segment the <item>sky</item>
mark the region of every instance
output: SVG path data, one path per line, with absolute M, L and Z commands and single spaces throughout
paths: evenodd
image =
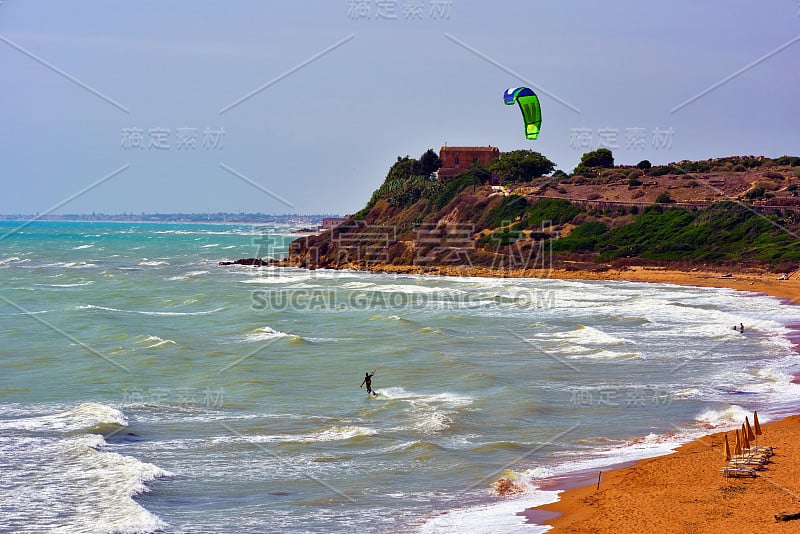
M 737 155 L 800 155 L 800 1 L 790 0 L 705 2 L 621 0 L 593 1 L 476 0 L 142 1 L 133 2 L 0 0 L 0 214 L 260 212 L 274 214 L 352 213 L 364 206 L 398 156 L 419 156 L 429 148 L 494 145 L 502 151 L 529 149 L 542 153 L 568 173 L 584 153 L 604 146 L 612 150 L 617 164 L 634 164 L 646 158 L 654 164 Z M 529 86 L 540 96 L 543 119 L 539 140 L 525 140 L 520 110 L 502 103 L 505 88 Z

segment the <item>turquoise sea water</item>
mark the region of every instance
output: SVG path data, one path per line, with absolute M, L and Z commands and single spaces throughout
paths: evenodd
M 786 335 L 798 312 L 767 296 L 723 290 L 638 283 L 396 276 L 351 272 L 218 266 L 218 261 L 286 251 L 291 229 L 228 225 L 40 222 L 29 224 L 2 222 L 0 230 L 0 458 L 0 531 L 5 532 L 468 532 L 542 532 L 517 513 L 557 496 L 540 488 L 552 477 L 667 452 L 675 445 L 714 429 L 733 428 L 754 408 L 763 421 L 795 410 L 800 387 L 791 380 L 799 365 Z M 502 476 L 514 476 L 526 491 L 512 498 L 497 497 L 490 484 Z M 373 399 L 358 387 L 365 372 L 376 368 Z M 731 329 L 742 321 L 744 335 Z

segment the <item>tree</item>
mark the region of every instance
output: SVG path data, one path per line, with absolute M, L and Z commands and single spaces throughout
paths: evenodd
M 478 162 L 474 162 L 471 167 L 470 170 L 472 173 L 474 181 L 473 184 L 478 183 L 482 185 L 491 184 L 492 175 L 490 171 L 484 166 Z
M 408 156 L 402 158 L 398 156 L 397 161 L 393 164 L 388 173 L 385 182 L 389 182 L 393 180 L 406 180 L 413 176 L 421 174 L 420 169 L 420 163 L 415 159 Z
M 501 154 L 501 157 L 492 161 L 489 165 L 489 170 L 497 174 L 505 180 L 527 182 L 550 173 L 554 170 L 555 164 L 540 153 L 529 150 L 516 150 Z
M 420 174 L 425 175 L 429 175 L 437 171 L 442 166 L 442 162 L 437 153 L 433 149 L 429 149 L 419 157 Z
M 637 168 L 643 170 L 649 170 L 652 166 L 650 161 L 645 159 L 641 161 L 637 164 Z
M 614 167 L 614 160 L 612 151 L 606 148 L 599 148 L 597 150 L 583 154 L 579 166 L 590 168 L 596 167 L 609 168 Z

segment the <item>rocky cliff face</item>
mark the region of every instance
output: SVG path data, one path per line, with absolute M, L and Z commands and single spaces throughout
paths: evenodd
M 376 269 L 382 265 L 412 266 L 422 271 L 461 266 L 494 269 L 544 269 L 578 264 L 600 269 L 604 263 L 662 262 L 705 263 L 758 263 L 784 269 L 800 263 L 800 246 L 795 237 L 800 229 L 800 199 L 797 195 L 800 181 L 800 157 L 783 165 L 767 159 L 728 158 L 703 162 L 685 162 L 655 169 L 649 174 L 628 166 L 600 170 L 592 176 L 545 177 L 528 183 L 496 187 L 478 184 L 470 172 L 444 183 L 416 181 L 379 189 L 363 212 L 334 229 L 293 241 L 287 264 L 313 268 L 343 268 Z M 683 167 L 699 170 L 688 173 Z

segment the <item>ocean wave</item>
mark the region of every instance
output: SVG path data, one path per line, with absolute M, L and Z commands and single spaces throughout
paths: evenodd
M 94 247 L 94 244 L 83 244 L 85 245 L 80 245 L 72 248 L 72 250 L 82 250 L 92 248 Z
M 146 259 L 144 259 L 138 263 L 138 265 L 143 266 L 156 266 L 169 265 L 169 262 L 165 261 L 157 260 L 149 260 L 145 258 Z
M 38 283 L 33 285 L 40 286 L 58 288 L 64 288 L 79 287 L 91 285 L 95 283 L 92 279 L 84 282 L 67 283 L 63 283 L 59 284 L 57 283 L 49 284 L 40 284 Z
M 174 312 L 154 311 L 126 310 L 89 304 L 87 305 L 81 305 L 76 308 L 79 310 L 98 310 L 112 312 L 153 316 L 198 316 L 209 315 L 224 310 L 225 308 L 221 307 L 211 310 L 207 310 L 192 312 Z
M 175 276 L 167 278 L 168 281 L 176 281 L 185 280 L 191 278 L 202 276 L 209 273 L 209 271 L 203 270 L 199 270 L 195 271 L 191 271 L 187 272 L 182 275 Z
M 613 336 L 599 329 L 590 326 L 580 325 L 576 329 L 564 332 L 558 332 L 549 334 L 550 337 L 572 341 L 582 344 L 615 345 L 626 344 L 633 344 L 630 340 Z
M 300 336 L 279 331 L 267 326 L 263 326 L 245 337 L 245 342 L 257 342 L 266 341 L 271 339 L 284 338 L 300 338 Z
M 74 269 L 93 268 L 99 266 L 95 263 L 80 261 L 76 262 L 58 262 L 47 264 L 40 265 L 39 267 L 44 268 L 69 268 Z
M 139 339 L 136 342 L 136 344 L 145 345 L 145 349 L 151 349 L 162 348 L 171 345 L 178 345 L 175 341 L 168 339 L 163 339 L 157 336 L 151 336 L 138 336 Z
M 161 477 L 173 476 L 170 472 L 131 457 L 104 450 L 107 444 L 101 435 L 90 434 L 63 438 L 34 438 L 0 437 L 0 463 L 11 467 L 3 471 L 3 485 L 12 490 L 5 493 L 2 509 L 14 511 L 2 521 L 10 531 L 86 532 L 152 532 L 165 528 L 167 524 L 133 500 L 133 496 L 149 491 L 146 483 Z
M 746 416 L 752 417 L 752 413 L 737 405 L 729 405 L 724 408 L 717 410 L 709 409 L 696 416 L 695 420 L 707 429 L 715 429 L 732 428 L 737 426 L 743 422 Z M 762 422 L 766 422 L 765 418 Z
M 401 387 L 390 387 L 385 389 L 375 389 L 379 396 L 391 401 L 402 401 L 408 404 L 406 411 L 410 417 L 410 422 L 397 428 L 398 431 L 410 430 L 430 434 L 435 434 L 449 429 L 453 423 L 452 415 L 459 410 L 472 404 L 473 397 L 446 392 L 435 394 L 425 394 L 410 392 Z
M 67 410 L 52 414 L 0 420 L 0 429 L 52 432 L 98 431 L 127 427 L 128 421 L 124 414 L 115 408 L 102 404 L 90 402 L 81 404 Z
M 317 432 L 305 435 L 296 440 L 299 442 L 304 443 L 339 441 L 347 440 L 359 437 L 370 436 L 377 434 L 376 430 L 368 427 L 358 426 L 333 426 Z

